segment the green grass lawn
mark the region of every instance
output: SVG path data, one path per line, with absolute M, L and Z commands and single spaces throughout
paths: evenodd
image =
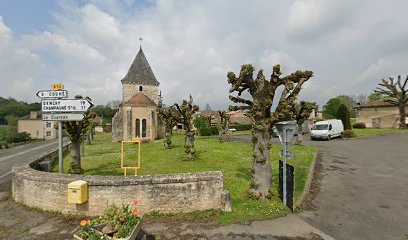
M 229 142 L 219 143 L 217 139 L 206 137 L 197 137 L 195 144 L 198 158 L 187 162 L 184 151 L 184 136 L 176 133 L 173 137 L 173 149 L 164 149 L 162 140 L 141 144 L 141 168 L 138 175 L 163 174 L 212 171 L 219 170 L 224 174 L 224 189 L 230 191 L 233 211 L 229 213 L 218 211 L 210 211 L 188 214 L 169 214 L 165 216 L 187 219 L 199 219 L 207 221 L 216 221 L 223 224 L 239 222 L 247 222 L 253 220 L 262 220 L 275 218 L 286 214 L 290 211 L 282 205 L 277 195 L 278 165 L 280 146 L 272 146 L 271 159 L 273 170 L 273 187 L 275 193 L 271 201 L 265 202 L 257 201 L 249 198 L 248 192 L 252 178 L 251 174 L 252 158 L 252 145 L 243 143 Z M 82 159 L 82 165 L 87 175 L 123 175 L 123 171 L 120 167 L 120 155 L 121 143 L 111 143 L 111 134 L 97 134 L 91 146 L 85 143 L 85 155 Z M 289 149 L 293 151 L 294 157 L 289 163 L 295 166 L 295 198 L 299 197 L 303 190 L 307 174 L 316 149 L 311 146 L 293 146 Z M 125 163 L 129 164 L 137 158 L 136 145 L 127 144 L 125 150 Z M 64 158 L 64 170 L 68 170 L 69 155 Z M 58 172 L 58 165 L 52 170 Z M 153 213 L 150 217 L 157 217 Z
M 374 135 L 378 135 L 390 133 L 395 133 L 408 132 L 408 129 L 403 129 L 405 130 L 399 129 L 382 129 L 372 128 L 358 129 L 356 128 L 352 130 L 356 133 L 357 137 L 357 138 L 370 136 Z

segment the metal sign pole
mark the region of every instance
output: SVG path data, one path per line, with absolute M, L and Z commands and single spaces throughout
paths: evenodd
M 58 127 L 59 143 L 59 174 L 62 174 L 63 172 L 63 145 L 62 128 L 62 121 L 59 121 L 58 123 Z
M 286 140 L 287 136 L 287 130 L 288 129 L 284 128 L 283 133 L 283 155 L 282 153 L 283 157 L 283 203 L 286 207 L 287 203 L 286 194 L 287 196 L 286 189 L 286 162 L 287 154 L 286 156 L 287 148 Z

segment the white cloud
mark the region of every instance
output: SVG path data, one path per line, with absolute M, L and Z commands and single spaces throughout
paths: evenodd
M 81 94 L 91 96 L 96 104 L 103 104 L 110 100 L 122 98 L 121 82 L 139 49 L 139 36 L 144 38 L 142 45 L 146 56 L 159 82 L 165 103 L 170 104 L 180 101 L 191 93 L 197 103 L 202 106 L 208 103 L 214 109 L 227 107 L 231 103 L 228 99 L 228 86 L 226 76 L 228 71 L 239 72 L 241 64 L 252 63 L 258 69 L 263 68 L 268 75 L 273 65 L 280 63 L 285 75 L 299 69 L 307 69 L 315 72 L 315 76 L 306 83 L 300 98 L 315 101 L 322 105 L 330 98 L 342 94 L 366 93 L 385 75 L 395 75 L 407 70 L 408 60 L 404 57 L 408 54 L 406 25 L 407 19 L 404 9 L 408 6 L 406 1 L 400 0 L 384 5 L 381 0 L 363 1 L 341 0 L 326 1 L 322 0 L 272 1 L 186 1 L 160 0 L 143 3 L 126 0 L 118 1 L 90 0 L 83 4 L 70 1 L 61 1 L 59 10 L 53 12 L 54 20 L 44 31 L 35 31 L 18 38 L 13 35 L 13 31 L 0 19 L 0 53 L 8 58 L 0 60 L 1 84 L 8 86 L 0 90 L 0 96 L 14 96 L 23 100 L 36 100 L 35 92 L 55 82 L 63 82 L 72 95 Z
M 18 98 L 30 98 L 28 95 L 36 93 L 31 93 L 34 84 L 34 78 L 38 77 L 41 72 L 44 68 L 43 62 L 41 60 L 38 55 L 18 44 L 16 44 L 11 29 L 6 26 L 3 21 L 3 19 L 0 15 L 0 55 L 3 56 L 0 60 L 0 70 L 1 74 L 0 83 L 1 86 L 0 91 L 0 96 Z
M 353 10 L 358 8 L 361 3 L 357 3 L 356 1 L 348 0 L 334 0 L 330 1 L 322 0 L 297 0 L 290 8 L 287 20 L 288 34 L 294 39 L 298 41 L 313 41 L 325 36 L 326 34 L 330 34 L 337 31 L 342 26 L 347 25 L 352 19 L 354 11 Z
M 266 49 L 261 53 L 260 60 L 260 66 L 265 66 L 269 68 L 266 70 L 271 70 L 273 66 L 277 64 L 281 64 L 282 68 L 281 70 L 286 73 L 288 74 L 295 71 L 300 68 L 299 64 L 296 61 L 296 60 L 291 57 L 288 53 L 275 50 L 271 49 Z

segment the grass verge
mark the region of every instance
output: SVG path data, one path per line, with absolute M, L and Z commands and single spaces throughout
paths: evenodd
M 219 143 L 217 139 L 205 137 L 197 137 L 195 144 L 197 155 L 196 159 L 192 161 L 187 161 L 184 152 L 184 136 L 176 133 L 173 137 L 173 149 L 164 149 L 162 140 L 141 144 L 141 168 L 138 175 L 167 174 L 212 171 L 222 171 L 224 178 L 224 189 L 230 190 L 233 211 L 229 213 L 218 211 L 203 211 L 186 214 L 150 214 L 147 218 L 164 218 L 206 221 L 215 221 L 222 224 L 226 224 L 259 220 L 272 219 L 289 213 L 289 209 L 282 205 L 277 195 L 278 177 L 278 165 L 280 146 L 272 145 L 270 158 L 273 169 L 273 190 L 275 194 L 270 201 L 264 202 L 251 199 L 248 193 L 252 178 L 251 173 L 252 167 L 252 145 L 243 143 L 233 142 Z M 111 143 L 111 134 L 97 134 L 91 146 L 85 143 L 85 155 L 82 159 L 82 165 L 87 175 L 124 175 L 120 165 L 121 143 Z M 316 149 L 312 146 L 291 146 L 289 150 L 293 152 L 293 159 L 287 162 L 295 167 L 295 199 L 299 197 L 303 191 L 308 171 Z M 136 145 L 127 144 L 125 148 L 125 163 L 129 165 L 136 160 Z M 64 158 L 64 171 L 68 170 L 69 155 Z M 58 165 L 52 171 L 58 172 Z
M 386 134 L 393 133 L 397 133 L 408 132 L 408 129 L 386 129 L 372 128 L 358 129 L 354 128 L 353 130 L 356 134 L 358 139 L 359 138 L 366 137 L 376 135 Z

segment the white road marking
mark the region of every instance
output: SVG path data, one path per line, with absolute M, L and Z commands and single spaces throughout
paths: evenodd
M 53 142 L 45 145 L 42 145 L 38 147 L 29 149 L 25 151 L 19 152 L 15 154 L 3 157 L 0 158 L 0 162 L 1 162 L 13 157 L 27 153 L 31 151 L 35 150 L 49 146 L 53 144 L 57 144 L 57 142 Z

